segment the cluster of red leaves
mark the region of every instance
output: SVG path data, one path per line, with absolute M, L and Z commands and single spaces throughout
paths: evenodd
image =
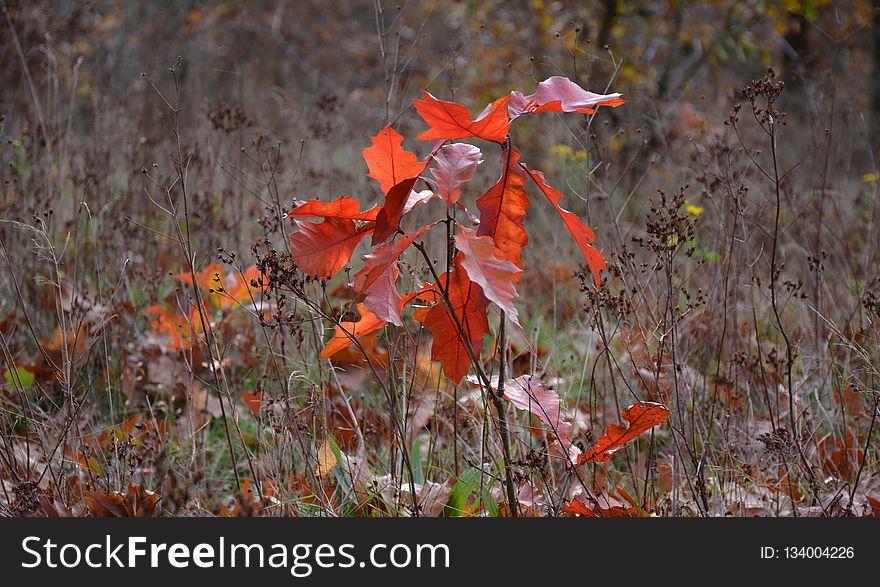
M 371 177 L 379 183 L 385 203 L 361 212 L 358 201 L 344 196 L 327 203 L 316 200 L 301 202 L 288 215 L 297 221 L 298 230 L 291 235 L 292 258 L 302 272 L 314 278 L 332 278 L 349 263 L 359 243 L 370 234 L 372 250 L 365 256 L 365 266 L 353 277 L 360 321 L 339 323 L 320 356 L 327 358 L 388 324 L 402 325 L 402 310 L 415 299 L 421 303 L 412 316 L 432 334 L 432 359 L 439 361 L 446 376 L 457 384 L 480 356 L 484 336 L 490 333 L 487 311 L 492 302 L 515 324 L 519 322 L 514 300 L 523 265 L 523 249 L 529 244 L 524 222 L 530 201 L 524 184 L 530 178 L 550 202 L 581 251 L 598 285 L 605 260 L 592 245 L 596 235 L 576 215 L 560 206 L 562 194 L 545 183 L 544 175 L 520 163 L 521 154 L 510 142 L 510 124 L 521 116 L 544 112 L 594 114 L 597 107 L 622 105 L 619 94 L 595 95 L 562 76 L 542 81 L 531 96 L 516 91 L 489 104 L 475 119 L 464 105 L 439 100 L 426 91 L 413 105 L 428 127 L 416 139 L 431 142 L 431 153 L 423 160 L 403 147 L 404 137 L 390 127 L 380 130 L 363 153 Z M 397 292 L 398 261 L 403 253 L 441 220 L 407 233 L 400 227 L 403 219 L 413 208 L 437 198 L 446 203 L 446 222 L 454 222 L 456 255 L 447 274 L 405 296 Z M 460 203 L 461 189 L 482 162 L 482 151 L 472 144 L 451 142 L 462 139 L 478 139 L 501 145 L 502 172 L 497 182 L 477 200 L 478 220 Z M 451 207 L 456 206 L 477 223 L 476 229 L 452 220 Z M 420 180 L 427 188 L 415 190 Z
M 214 310 L 222 312 L 241 307 L 253 309 L 257 307 L 255 296 L 262 286 L 261 273 L 257 267 L 253 266 L 243 271 L 226 274 L 224 265 L 218 263 L 211 263 L 203 271 L 175 274 L 175 279 L 189 286 L 196 285 L 203 297 L 203 308 L 208 315 Z M 192 306 L 187 313 L 172 311 L 167 305 L 154 304 L 147 307 L 147 312 L 151 317 L 151 328 L 157 333 L 168 338 L 165 347 L 171 350 L 184 350 L 192 348 L 197 342 L 198 337 L 204 333 L 204 325 L 197 306 Z

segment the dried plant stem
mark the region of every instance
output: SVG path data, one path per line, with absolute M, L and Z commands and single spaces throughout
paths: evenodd
M 503 367 L 499 375 L 498 392 L 493 391 L 491 381 L 479 363 L 477 355 L 471 344 L 466 331 L 448 296 L 448 288 L 441 286 L 441 281 L 423 243 L 414 243 L 415 248 L 419 250 L 431 272 L 442 300 L 454 322 L 459 338 L 463 342 L 472 364 L 484 388 L 485 393 L 491 398 L 499 413 L 499 431 L 501 438 L 505 472 L 505 481 L 510 510 L 513 516 L 517 508 L 516 495 L 511 473 L 511 450 L 505 412 L 503 408 Z M 502 316 L 502 329 L 505 318 Z

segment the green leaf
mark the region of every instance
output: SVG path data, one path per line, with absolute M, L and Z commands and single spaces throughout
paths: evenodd
M 4 377 L 9 384 L 11 386 L 19 392 L 27 392 L 34 385 L 35 379 L 34 374 L 23 367 L 16 367 L 14 370 L 4 370 Z
M 420 484 L 424 484 L 424 473 L 421 460 L 421 447 L 420 440 L 417 438 L 413 444 L 410 451 L 410 458 L 413 474 L 414 482 Z
M 476 468 L 472 468 L 459 477 L 452 489 L 450 493 L 450 498 L 444 511 L 444 515 L 448 517 L 458 517 L 463 513 L 467 504 L 469 498 L 479 487 L 481 475 L 481 471 Z

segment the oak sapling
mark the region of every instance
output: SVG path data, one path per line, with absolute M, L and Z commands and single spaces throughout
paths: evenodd
M 303 202 L 288 214 L 297 220 L 299 230 L 291 235 L 292 258 L 304 273 L 317 278 L 331 278 L 348 265 L 359 242 L 371 234 L 370 250 L 364 257 L 365 265 L 352 279 L 360 320 L 335 323 L 335 333 L 320 355 L 326 359 L 389 324 L 401 326 L 403 310 L 414 301 L 419 302 L 411 316 L 432 334 L 431 358 L 440 363 L 444 375 L 456 386 L 472 369 L 481 388 L 492 400 L 498 412 L 510 513 L 516 515 L 516 498 L 510 470 L 511 456 L 503 397 L 522 409 L 529 409 L 555 431 L 558 449 L 572 466 L 585 457 L 570 441 L 570 425 L 559 418 L 559 396 L 538 385 L 520 385 L 511 380 L 505 393 L 505 321 L 519 326 L 516 285 L 523 270 L 523 250 L 529 243 L 524 221 L 531 202 L 525 187 L 530 178 L 552 205 L 581 252 L 598 288 L 601 284 L 601 271 L 606 268 L 604 257 L 593 245 L 596 234 L 576 215 L 561 206 L 562 194 L 547 184 L 543 174 L 524 165 L 509 130 L 518 118 L 545 112 L 595 114 L 598 107 L 624 104 L 619 94 L 600 95 L 588 92 L 567 78 L 556 76 L 541 82 L 532 95 L 514 92 L 491 103 L 474 119 L 464 105 L 439 100 L 426 91 L 413 105 L 429 128 L 415 138 L 431 143 L 430 153 L 422 160 L 403 146 L 404 137 L 388 126 L 372 137 L 372 145 L 362 150 L 371 178 L 377 181 L 385 197 L 384 204 L 362 213 L 354 199 L 342 197 L 328 203 Z M 454 140 L 477 139 L 493 143 L 501 149 L 502 173 L 497 182 L 475 201 L 480 214 L 476 217 L 460 202 L 461 191 L 483 161 L 481 148 Z M 398 260 L 410 246 L 416 248 L 434 280 L 403 296 L 397 291 Z M 481 356 L 484 337 L 492 334 L 487 312 L 492 303 L 500 310 L 499 341 L 500 374 L 494 385 Z M 441 223 L 446 225 L 446 270 L 439 275 L 423 241 L 427 233 Z M 444 216 L 410 231 L 401 227 L 410 211 L 435 199 L 445 203 Z M 614 440 L 616 447 L 648 428 L 632 425 L 628 437 Z M 318 217 L 320 221 L 301 222 L 303 217 Z

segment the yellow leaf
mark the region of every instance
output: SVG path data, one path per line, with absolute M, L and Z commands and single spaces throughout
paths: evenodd
M 326 477 L 337 464 L 336 456 L 330 444 L 326 439 L 320 446 L 318 452 L 318 464 L 315 470 L 315 474 L 319 477 Z
M 687 213 L 694 216 L 698 216 L 702 214 L 705 210 L 701 207 L 685 202 L 685 205 Z

